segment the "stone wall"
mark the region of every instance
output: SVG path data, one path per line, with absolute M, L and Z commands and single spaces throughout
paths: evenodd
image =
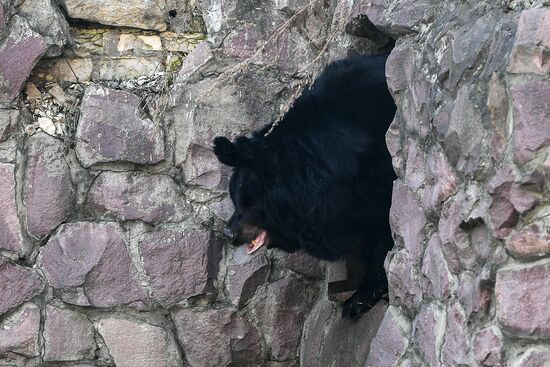
M 0 0 L 0 197 L 3 203 L 0 223 L 0 366 L 439 366 L 540 366 L 550 363 L 549 261 L 550 117 L 548 67 L 550 9 L 545 1 L 322 1 L 162 0 L 102 1 Z M 327 281 L 341 278 L 341 264 L 328 266 L 306 255 L 264 251 L 253 257 L 227 245 L 219 234 L 232 210 L 226 191 L 229 171 L 218 163 L 209 148 L 215 135 L 236 136 L 277 120 L 295 97 L 329 61 L 357 53 L 380 52 L 390 36 L 398 40 L 388 62 L 387 78 L 399 110 L 386 138 L 398 173 L 390 218 L 396 245 L 387 259 L 390 287 L 390 307 L 383 301 L 355 324 L 341 319 L 337 303 L 328 300 Z M 369 32 L 365 15 L 384 33 Z

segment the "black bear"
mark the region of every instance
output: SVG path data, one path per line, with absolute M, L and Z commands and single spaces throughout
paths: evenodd
M 300 249 L 320 259 L 333 260 L 349 255 L 366 263 L 366 274 L 361 285 L 352 297 L 343 304 L 342 316 L 353 320 L 366 311 L 387 292 L 387 282 L 383 266 L 384 258 L 393 245 L 389 224 L 392 184 L 395 176 L 385 141 L 385 134 L 395 114 L 395 105 L 388 91 L 385 76 L 386 54 L 341 60 L 330 64 L 312 86 L 299 97 L 281 121 L 272 129 L 268 126 L 248 137 L 240 136 L 233 143 L 224 137 L 214 138 L 214 151 L 221 163 L 233 167 L 229 188 L 235 211 L 224 232 L 233 239 L 233 245 L 247 245 L 250 254 L 262 246 L 292 252 Z

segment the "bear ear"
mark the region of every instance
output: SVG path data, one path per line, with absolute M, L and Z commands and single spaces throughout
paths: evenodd
M 214 146 L 213 147 L 214 152 L 220 162 L 226 165 L 234 167 L 237 165 L 238 159 L 237 149 L 236 145 L 224 137 L 216 137 L 213 141 Z

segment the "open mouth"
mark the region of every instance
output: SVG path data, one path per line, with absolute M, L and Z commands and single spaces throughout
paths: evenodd
M 256 237 L 256 238 L 249 243 L 246 248 L 247 254 L 252 254 L 265 244 L 267 237 L 267 232 L 263 229 Z

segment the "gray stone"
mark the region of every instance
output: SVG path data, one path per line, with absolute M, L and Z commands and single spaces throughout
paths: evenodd
M 264 251 L 257 252 L 253 255 L 246 254 L 246 246 L 241 246 L 232 249 L 227 262 L 226 269 L 225 283 L 228 295 L 231 302 L 240 308 L 244 306 L 254 295 L 259 286 L 265 283 L 270 271 L 270 264 L 266 256 Z
M 116 366 L 121 367 L 133 367 L 137 366 L 148 367 L 174 367 L 183 365 L 179 356 L 175 351 L 173 346 L 167 333 L 163 328 L 144 322 L 114 317 L 108 317 L 100 320 L 96 325 L 98 331 L 103 338 Z
M 176 82 L 188 82 L 194 77 L 201 73 L 198 72 L 213 58 L 213 54 L 211 50 L 210 45 L 207 41 L 203 41 L 191 52 L 187 56 L 183 61 L 182 65 L 177 77 Z
M 217 276 L 220 253 L 220 246 L 213 233 L 200 229 L 184 228 L 182 229 L 163 229 L 143 235 L 140 239 L 138 245 L 145 272 L 148 277 L 153 299 L 160 303 L 165 308 L 171 307 L 181 300 L 211 291 L 213 286 L 213 281 Z
M 0 364 L 4 366 L 11 366 L 11 362 L 32 357 L 36 357 L 40 355 L 39 333 L 40 331 L 40 311 L 37 306 L 31 303 L 27 303 L 4 319 L 0 324 Z
M 175 181 L 167 175 L 157 174 L 152 175 L 135 172 L 124 173 L 118 172 L 103 172 L 96 178 L 89 191 L 87 199 L 88 206 L 94 211 L 104 214 L 113 215 L 122 220 L 130 220 L 139 219 L 149 223 L 168 222 L 179 222 L 190 216 L 190 207 L 185 201 L 180 189 Z
M 137 272 L 133 265 L 127 249 L 128 245 L 123 230 L 117 223 L 107 223 L 76 222 L 62 225 L 55 235 L 50 239 L 42 252 L 37 265 L 42 269 L 56 295 L 66 302 L 82 306 L 109 307 L 120 305 L 128 305 L 133 307 L 142 308 L 147 300 L 146 292 L 139 283 Z
M 428 365 L 433 366 L 437 366 L 440 356 L 440 350 L 443 339 L 443 335 L 445 328 L 445 313 L 436 306 L 432 304 L 423 304 L 414 322 L 414 328 L 412 336 L 414 342 L 418 348 Z
M 144 117 L 139 107 L 141 99 L 137 95 L 124 91 L 112 89 L 96 85 L 92 85 L 86 89 L 82 102 L 80 116 L 76 133 L 76 153 L 81 163 L 86 167 L 97 163 L 123 161 L 142 164 L 153 164 L 164 160 L 164 148 L 163 133 L 160 127 L 148 118 Z
M 468 174 L 475 174 L 483 172 L 486 168 L 483 160 L 487 154 L 486 149 L 482 143 L 483 137 L 485 133 L 482 121 L 482 116 L 476 103 L 472 100 L 473 96 L 476 92 L 472 90 L 472 86 L 464 86 L 459 89 L 453 109 L 451 113 L 449 126 L 445 137 L 444 146 L 445 152 L 451 165 L 456 167 L 457 171 Z
M 16 98 L 34 66 L 47 49 L 46 43 L 43 37 L 32 30 L 24 19 L 16 15 L 9 29 L 9 34 L 4 40 L 0 42 L 0 103 L 10 102 Z
M 452 53 L 452 63 L 450 67 L 448 83 L 451 88 L 455 87 L 462 77 L 466 69 L 471 68 L 479 54 L 483 49 L 493 33 L 495 25 L 495 17 L 500 16 L 500 11 L 497 16 L 495 10 L 487 14 L 464 26 L 452 33 L 452 41 L 451 45 Z
M 539 149 L 550 144 L 550 129 L 548 129 L 548 123 L 550 120 L 550 111 L 546 102 L 550 97 L 550 81 L 529 81 L 522 84 L 515 85 L 511 87 L 511 93 L 513 104 L 514 127 L 512 135 L 514 150 L 514 160 L 518 163 L 522 164 L 534 157 Z
M 7 12 L 8 10 L 7 6 L 1 3 L 0 4 L 0 33 L 2 33 L 6 27 L 8 22 L 8 16 Z
M 382 301 L 377 304 L 359 319 L 354 321 L 345 320 L 341 318 L 341 308 L 338 304 L 334 304 L 327 300 L 323 300 L 317 304 L 308 317 L 304 324 L 304 331 L 300 348 L 300 366 L 305 367 L 312 366 L 363 366 L 371 348 L 371 342 L 374 337 L 383 318 L 388 304 Z
M 34 270 L 14 264 L 0 257 L 0 293 L 2 296 L 0 299 L 0 315 L 41 293 L 44 287 L 44 282 Z
M 92 1 L 74 0 L 64 0 L 65 7 L 70 18 L 75 18 L 108 25 L 119 26 L 123 26 L 163 31 L 167 29 L 166 18 L 166 6 L 164 0 L 150 0 L 142 1 L 138 0 L 126 1 L 117 0 L 113 1 L 107 0 L 96 0 Z
M 501 331 L 497 327 L 493 326 L 494 327 L 488 327 L 481 330 L 474 334 L 473 343 L 474 355 L 477 362 L 485 366 L 495 367 L 503 365 L 501 364 L 502 356 L 501 358 L 503 344 Z
M 550 261 L 544 263 L 501 269 L 497 272 L 495 288 L 497 319 L 505 330 L 518 336 L 535 337 L 550 337 L 550 314 L 548 310 L 548 299 L 550 299 L 550 288 L 546 285 L 550 275 Z
M 267 343 L 270 348 L 270 352 L 271 358 L 277 361 L 284 361 L 295 357 L 299 346 L 302 333 L 302 325 L 304 321 L 306 309 L 308 308 L 309 302 L 304 281 L 294 276 L 287 276 L 269 285 L 266 297 L 261 303 L 256 306 L 259 321 L 258 323 L 267 339 Z
M 223 199 L 219 201 L 215 201 L 211 202 L 208 206 L 215 216 L 221 220 L 228 223 L 230 219 L 234 212 L 234 207 L 231 199 L 229 195 L 226 195 Z
M 271 121 L 276 112 L 275 108 L 287 86 L 283 81 L 284 77 L 273 71 L 253 69 L 249 72 L 240 75 L 234 79 L 204 79 L 184 88 L 176 94 L 176 103 L 171 112 L 174 120 L 174 127 L 176 134 L 175 157 L 175 164 L 183 168 L 185 184 L 203 186 L 210 189 L 225 190 L 229 180 L 229 169 L 219 163 L 214 154 L 210 151 L 214 137 L 220 135 L 232 138 L 265 125 Z
M 191 367 L 212 367 L 232 365 L 247 366 L 259 365 L 261 360 L 261 349 L 259 333 L 249 322 L 230 309 L 213 309 L 201 311 L 192 309 L 181 309 L 173 312 L 172 317 L 176 326 L 178 336 L 187 360 Z
M 387 274 L 388 274 L 389 294 L 390 304 L 395 305 L 404 306 L 408 309 L 413 310 L 418 307 L 423 298 L 423 293 L 419 283 L 421 279 L 420 275 L 415 266 L 414 262 L 410 257 L 406 250 L 402 250 L 395 252 L 390 252 L 386 260 L 389 262 Z
M 546 60 L 547 56 L 545 53 L 550 46 L 550 41 L 547 36 L 550 31 L 550 10 L 546 8 L 536 8 L 522 11 L 518 24 L 518 28 L 508 68 L 508 72 L 515 73 L 533 73 L 545 75 L 550 71 L 550 65 Z
M 412 260 L 416 263 L 420 261 L 424 240 L 425 242 L 424 228 L 427 222 L 426 218 L 417 200 L 409 188 L 397 180 L 394 184 L 392 199 L 392 203 L 390 211 L 390 223 L 396 245 L 403 246 L 408 250 Z
M 401 146 L 401 131 L 399 119 L 394 117 L 394 118 L 387 131 L 385 137 L 388 150 L 392 157 L 392 163 L 394 170 L 400 177 L 404 176 L 404 147 Z
M 390 306 L 387 310 L 376 335 L 371 344 L 371 350 L 365 363 L 365 367 L 394 367 L 398 361 L 404 354 L 409 344 L 409 336 L 411 327 L 408 321 L 402 315 L 396 307 Z
M 493 300 L 493 292 L 492 288 L 487 286 L 490 280 L 486 274 L 474 274 L 476 273 L 466 271 L 459 275 L 457 293 L 458 299 L 463 307 L 468 319 L 472 316 L 480 314 L 487 311 Z
M 314 279 L 322 279 L 324 276 L 324 265 L 327 264 L 303 251 L 299 251 L 291 253 L 287 253 L 282 251 L 274 251 L 272 254 L 276 260 L 280 263 L 280 265 L 306 277 Z
M 23 191 L 23 199 L 25 206 L 27 221 L 27 231 L 36 238 L 44 238 L 54 229 L 67 218 L 72 207 L 75 191 L 72 183 L 70 170 L 65 158 L 66 148 L 62 142 L 44 133 L 38 133 L 27 139 L 26 150 L 25 181 Z
M 20 136 L 18 121 L 19 119 L 19 111 L 15 109 L 0 109 L 0 162 L 11 163 L 15 163 L 17 145 L 17 141 Z
M 44 357 L 44 361 L 74 361 L 84 359 L 93 359 L 95 350 L 97 347 L 95 342 L 92 323 L 88 320 L 86 316 L 74 311 L 49 304 L 46 307 L 46 317 L 44 327 L 44 344 L 45 348 Z
M 544 367 L 550 365 L 550 349 L 542 347 L 531 347 L 525 349 L 517 358 L 513 358 L 511 362 L 510 361 L 510 366 L 519 367 Z
M 3 209 L 0 212 L 0 236 L 0 249 L 11 251 L 21 254 L 24 253 L 25 246 L 21 231 L 21 227 L 17 210 L 14 165 L 8 164 L 0 163 L 0 202 L 2 202 Z
M 19 8 L 17 13 L 25 18 L 33 30 L 43 36 L 48 47 L 47 56 L 51 57 L 60 55 L 63 48 L 70 38 L 68 23 L 51 0 L 25 0 Z

